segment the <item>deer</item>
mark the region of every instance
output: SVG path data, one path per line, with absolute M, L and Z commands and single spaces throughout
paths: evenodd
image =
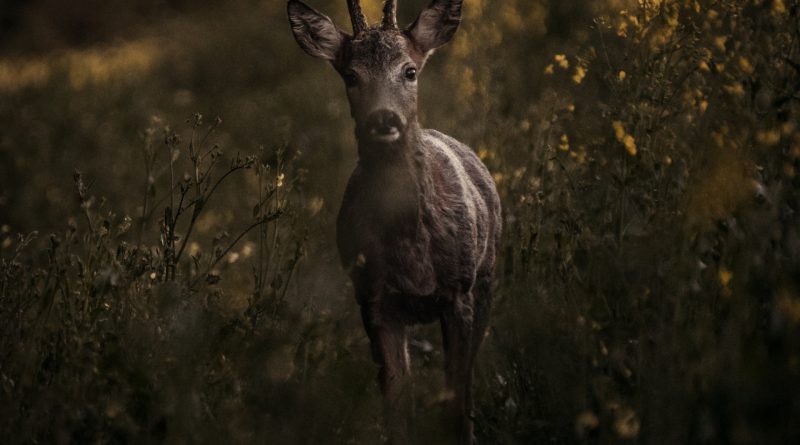
M 500 199 L 493 178 L 481 160 L 468 146 L 436 130 L 422 128 L 418 120 L 418 80 L 431 53 L 451 40 L 460 23 L 463 0 L 432 0 L 411 25 L 401 30 L 396 23 L 397 0 L 385 0 L 381 23 L 369 26 L 358 0 L 346 0 L 352 24 L 352 35 L 338 28 L 329 17 L 298 0 L 288 0 L 288 17 L 295 40 L 306 53 L 329 62 L 343 79 L 355 126 L 358 160 L 346 186 L 336 223 L 336 241 L 342 265 L 348 271 L 378 374 L 378 379 L 384 402 L 384 417 L 391 442 L 403 443 L 408 416 L 407 385 L 410 368 L 407 327 L 417 324 L 440 322 L 445 361 L 445 387 L 442 392 L 451 435 L 461 444 L 474 443 L 472 383 L 475 358 L 488 329 L 493 290 L 494 272 L 502 228 Z

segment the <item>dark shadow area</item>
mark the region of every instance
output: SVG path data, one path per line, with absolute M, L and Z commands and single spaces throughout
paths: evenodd
M 334 226 L 345 183 L 357 161 L 353 125 L 342 82 L 331 67 L 302 53 L 291 35 L 284 1 L 8 1 L 0 7 L 0 432 L 4 443 L 261 443 L 375 444 L 383 437 L 376 373 L 351 287 L 336 255 Z M 475 369 L 476 433 L 480 444 L 579 443 L 782 444 L 800 441 L 800 126 L 800 5 L 796 0 L 696 1 L 466 0 L 460 30 L 419 75 L 421 122 L 471 145 L 493 174 L 503 202 L 504 236 L 498 269 L 493 320 Z M 412 329 L 413 397 L 420 443 L 447 443 L 440 430 L 442 365 L 440 332 L 434 325 Z M 344 0 L 308 0 L 346 30 L 350 29 Z M 400 1 L 400 23 L 410 23 L 427 0 Z M 381 1 L 362 0 L 368 17 L 378 20 Z

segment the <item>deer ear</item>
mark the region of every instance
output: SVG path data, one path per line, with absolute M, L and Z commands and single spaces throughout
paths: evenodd
M 423 10 L 415 21 L 408 29 L 408 33 L 420 49 L 426 52 L 430 51 L 439 47 L 450 41 L 458 28 L 461 20 L 461 12 L 463 0 L 432 0 L 426 9 Z
M 330 18 L 297 0 L 289 0 L 287 7 L 290 24 L 294 36 L 300 47 L 310 55 L 333 62 L 336 58 L 346 35 L 335 27 Z

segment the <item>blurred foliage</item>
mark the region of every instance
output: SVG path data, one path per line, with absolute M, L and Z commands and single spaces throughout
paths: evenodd
M 356 160 L 347 102 L 334 71 L 298 50 L 288 28 L 283 1 L 198 2 L 157 0 L 70 3 L 56 0 L 4 4 L 0 17 L 0 426 L 6 443 L 206 443 L 377 443 L 381 437 L 376 373 L 344 272 L 339 269 L 333 239 L 334 218 L 345 182 Z M 472 145 L 493 173 L 503 199 L 505 230 L 493 322 L 476 368 L 476 421 L 479 443 L 793 443 L 800 440 L 800 179 L 800 3 L 792 0 L 508 1 L 466 0 L 463 23 L 453 42 L 433 57 L 419 80 L 422 122 Z M 436 442 L 436 392 L 442 379 L 438 332 L 430 326 L 414 328 L 412 346 L 419 435 Z M 348 21 L 344 1 L 309 1 L 344 26 Z M 425 1 L 400 1 L 400 22 L 410 22 Z M 378 18 L 380 1 L 362 0 L 369 17 Z

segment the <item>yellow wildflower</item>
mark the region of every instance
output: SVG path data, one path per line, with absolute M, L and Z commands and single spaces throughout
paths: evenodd
M 718 277 L 721 285 L 727 287 L 731 281 L 733 277 L 733 273 L 728 269 L 724 266 L 720 266 L 718 273 Z
M 715 38 L 713 42 L 716 47 L 722 52 L 726 52 L 726 48 L 725 45 L 727 40 L 727 36 L 719 36 Z
M 631 156 L 635 156 L 637 153 L 637 147 L 634 139 L 631 135 L 627 134 L 626 134 L 623 139 L 623 144 L 626 150 Z
M 612 124 L 613 130 L 614 128 L 616 138 L 621 141 L 625 134 L 624 126 L 623 125 L 621 121 L 613 121 Z
M 752 74 L 754 70 L 754 68 L 748 59 L 744 57 L 740 57 L 738 63 L 739 61 L 739 66 L 742 71 L 747 74 Z
M 625 128 L 621 121 L 613 121 L 612 126 L 615 132 L 615 136 L 618 141 L 622 143 L 626 150 L 631 156 L 635 156 L 637 153 L 637 148 L 634 137 L 626 132 Z
M 617 35 L 622 38 L 626 38 L 627 36 L 627 32 L 628 24 L 626 21 L 622 20 L 623 21 L 620 21 L 618 26 L 617 29 Z
M 566 134 L 562 134 L 560 138 L 559 149 L 559 150 L 564 151 L 568 151 L 569 149 L 569 139 L 567 135 Z
M 574 74 L 572 77 L 573 83 L 574 81 L 577 85 L 581 83 L 586 74 L 586 70 L 582 67 L 581 66 L 577 66 Z
M 723 86 L 723 89 L 728 93 L 735 96 L 743 96 L 745 93 L 744 89 L 741 83 L 740 82 L 736 82 L 736 83 L 729 85 Z
M 767 146 L 772 146 L 776 145 L 780 142 L 781 136 L 780 129 L 776 128 L 774 129 L 758 131 L 756 134 L 756 141 L 760 144 Z

